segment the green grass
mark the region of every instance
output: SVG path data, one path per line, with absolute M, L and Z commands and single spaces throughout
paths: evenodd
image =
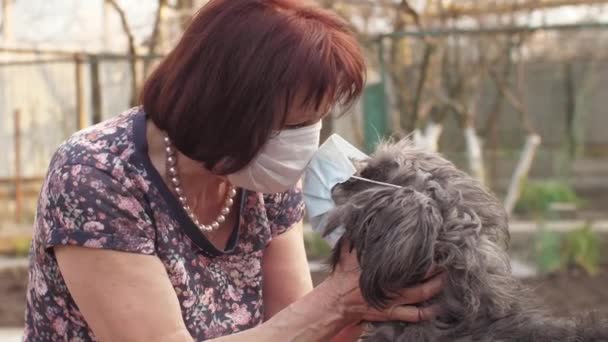
M 328 257 L 331 252 L 331 248 L 327 242 L 318 234 L 313 232 L 306 232 L 304 235 L 304 239 L 306 251 L 309 260 L 322 260 Z

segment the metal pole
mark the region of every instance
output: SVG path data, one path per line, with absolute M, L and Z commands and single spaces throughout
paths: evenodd
M 568 24 L 552 25 L 526 26 L 489 27 L 491 28 L 471 29 L 433 29 L 421 31 L 403 31 L 393 32 L 376 36 L 377 41 L 383 38 L 399 38 L 411 36 L 416 37 L 440 36 L 453 35 L 487 35 L 502 34 L 529 33 L 537 31 L 564 31 L 581 30 L 585 29 L 589 30 L 594 29 L 601 30 L 608 29 L 608 23 L 595 22 L 591 22 L 587 23 Z
M 392 109 L 391 108 L 389 101 L 387 79 L 386 63 L 385 56 L 384 39 L 380 38 L 378 42 L 379 65 L 380 73 L 380 79 L 382 92 L 381 96 L 382 96 L 381 100 L 386 110 L 383 115 L 385 115 L 384 122 L 390 122 L 389 119 L 390 113 Z
M 386 88 L 386 83 L 385 85 L 386 79 L 385 60 L 384 45 L 384 41 L 383 37 L 379 37 L 378 41 L 377 39 L 378 49 L 379 70 L 380 72 L 380 81 L 383 87 Z
M 14 170 L 15 174 L 14 178 L 15 194 L 15 219 L 16 223 L 20 223 L 22 218 L 23 198 L 21 179 L 21 121 L 20 123 L 21 115 L 20 110 L 14 110 L 14 144 L 15 168 Z

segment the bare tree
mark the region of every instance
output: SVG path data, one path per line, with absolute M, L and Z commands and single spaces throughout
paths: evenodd
M 105 0 L 114 10 L 118 14 L 121 23 L 122 29 L 127 39 L 128 47 L 127 53 L 131 76 L 131 86 L 130 105 L 133 106 L 137 105 L 138 101 L 138 83 L 139 77 L 137 67 L 137 52 L 135 40 L 133 33 L 129 25 L 124 9 L 118 4 L 116 0 Z
M 158 4 L 157 9 L 155 13 L 155 18 L 152 30 L 150 37 L 147 42 L 148 48 L 148 55 L 144 62 L 144 76 L 148 76 L 150 72 L 151 66 L 156 56 L 157 52 L 159 46 L 162 46 L 163 42 L 161 41 L 163 37 L 163 25 L 165 24 L 163 21 L 163 13 L 167 7 L 167 0 L 158 0 Z
M 185 30 L 190 21 L 191 17 L 195 10 L 195 0 L 176 0 L 174 8 L 177 12 L 179 16 L 181 31 Z
M 401 34 L 387 35 L 377 47 L 387 51 L 385 59 L 377 62 L 386 62 L 390 111 L 393 133 L 397 138 L 412 134 L 415 143 L 436 151 L 446 117 L 453 117 L 460 126 L 465 140 L 470 172 L 482 181 L 496 178 L 485 175 L 489 169 L 495 176 L 498 172 L 496 151 L 500 150 L 499 129 L 501 120 L 507 112 L 502 109 L 510 107 L 517 116 L 521 131 L 525 134 L 525 141 L 510 181 L 505 202 L 508 211 L 512 209 L 528 176 L 542 139 L 534 126 L 526 96 L 526 68 L 535 52 L 543 60 L 563 60 L 565 45 L 555 44 L 556 51 L 543 51 L 539 42 L 548 38 L 533 31 L 512 31 L 515 26 L 532 22 L 532 15 L 545 9 L 568 5 L 606 4 L 606 0 L 516 0 L 494 1 L 464 0 L 455 1 L 427 0 L 423 8 L 414 8 L 411 1 L 324 0 L 334 8 L 355 7 L 363 8 L 377 16 L 380 12 L 392 24 L 392 30 Z M 587 63 L 585 68 L 577 68 L 575 79 L 571 65 L 564 68 L 571 77 L 569 82 L 567 127 L 573 146 L 577 139 L 577 123 L 589 102 L 586 98 L 595 75 L 590 70 L 593 63 Z M 438 34 L 434 31 L 449 32 L 451 28 L 458 30 L 472 23 L 479 29 L 479 34 Z M 491 155 L 494 159 L 493 168 L 488 168 L 484 158 Z M 352 11 L 360 22 L 364 11 Z M 496 31 L 504 26 L 504 32 L 488 34 L 482 32 Z M 377 52 L 370 51 L 371 60 L 376 60 Z M 574 156 L 576 149 L 571 147 L 570 154 Z M 598 44 L 588 44 L 595 49 Z M 362 37 L 368 38 L 363 31 Z

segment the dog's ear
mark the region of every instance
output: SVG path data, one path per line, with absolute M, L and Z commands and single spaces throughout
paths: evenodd
M 346 231 L 334 249 L 332 257 L 332 266 L 336 266 L 339 261 L 340 251 L 344 243 L 349 243 L 356 251 L 361 270 L 360 286 L 363 296 L 370 305 L 381 308 L 397 295 L 397 291 L 421 282 L 433 264 L 434 246 L 437 232 L 442 223 L 441 213 L 434 205 L 431 198 L 421 193 L 408 188 L 398 189 L 383 187 L 375 187 L 353 195 L 346 204 L 338 207 L 328 217 L 328 228 L 343 226 Z

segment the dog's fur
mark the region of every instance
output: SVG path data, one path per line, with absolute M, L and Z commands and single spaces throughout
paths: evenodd
M 595 316 L 569 320 L 557 320 L 542 311 L 525 288 L 512 276 L 507 251 L 509 239 L 507 215 L 498 200 L 478 182 L 437 154 L 415 149 L 408 141 L 381 145 L 373 156 L 360 167 L 359 176 L 404 187 L 399 189 L 374 184 L 354 179 L 338 185 L 331 192 L 337 207 L 327 215 L 326 234 L 341 226 L 347 230 L 334 249 L 331 262 L 334 269 L 339 261 L 341 247 L 346 244 L 355 249 L 361 268 L 360 286 L 364 297 L 369 304 L 378 308 L 385 308 L 398 290 L 421 283 L 429 271 L 436 267 L 445 271 L 447 284 L 442 294 L 431 302 L 441 305 L 444 314 L 432 321 L 416 324 L 393 322 L 373 324 L 366 338 L 373 341 L 608 341 L 608 323 Z

